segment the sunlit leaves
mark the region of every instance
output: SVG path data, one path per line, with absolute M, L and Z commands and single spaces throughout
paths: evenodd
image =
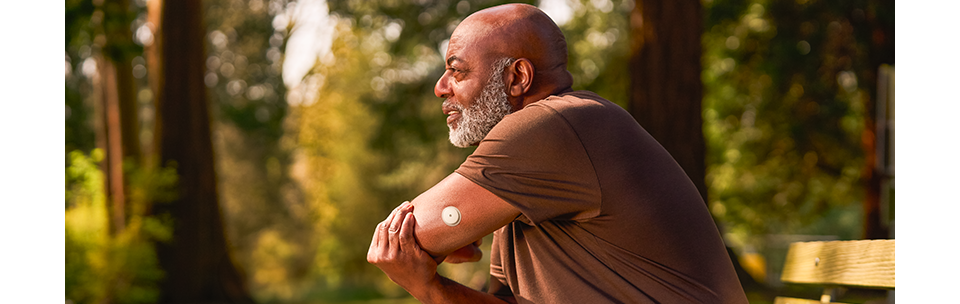
M 705 2 L 707 21 L 704 35 L 703 78 L 706 91 L 704 102 L 704 129 L 708 150 L 708 181 L 711 210 L 728 227 L 729 237 L 742 244 L 760 246 L 767 234 L 822 234 L 848 238 L 858 238 L 860 229 L 858 205 L 865 193 L 859 174 L 864 162 L 860 139 L 864 124 L 864 103 L 872 86 L 862 79 L 872 73 L 868 58 L 872 52 L 879 52 L 853 33 L 870 30 L 866 24 L 857 22 L 858 14 L 891 8 L 877 8 L 862 1 L 837 3 L 818 1 L 718 1 Z
M 576 0 L 568 1 L 575 17 L 560 26 L 564 33 L 568 46 L 568 69 L 574 77 L 574 89 L 590 90 L 622 106 L 627 106 L 629 78 L 626 64 L 629 50 L 629 16 L 635 1 L 627 0 L 614 1 L 608 0 Z
M 76 303 L 98 303 L 103 302 L 126 303 L 155 303 L 158 299 L 159 291 L 156 285 L 163 276 L 156 259 L 153 247 L 154 241 L 169 241 L 172 229 L 169 219 L 145 215 L 146 197 L 137 193 L 150 193 L 159 198 L 169 197 L 169 187 L 177 180 L 173 170 L 163 170 L 155 174 L 139 174 L 140 178 L 132 187 L 131 212 L 125 229 L 121 232 L 109 233 L 108 216 L 104 187 L 104 176 L 97 165 L 104 157 L 102 151 L 95 149 L 88 156 L 79 150 L 68 153 L 69 159 L 66 175 L 67 179 L 65 221 L 65 285 L 66 297 Z M 150 177 L 151 181 L 145 181 L 143 177 Z
M 273 28 L 274 16 L 284 12 L 279 9 L 286 5 L 287 1 L 274 0 L 267 3 L 263 1 L 213 1 L 206 7 L 209 30 L 206 38 L 209 43 L 205 82 L 215 94 L 214 103 L 225 120 L 248 132 L 276 140 L 282 133 L 282 122 L 287 106 L 283 99 L 286 92 L 280 74 L 282 48 L 287 32 L 287 28 Z

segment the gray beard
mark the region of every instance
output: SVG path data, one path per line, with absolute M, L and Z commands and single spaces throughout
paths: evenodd
M 460 112 L 461 116 L 456 128 L 448 124 L 449 131 L 449 139 L 453 145 L 463 148 L 476 144 L 483 140 L 493 127 L 503 119 L 512 109 L 505 90 L 505 85 L 502 79 L 503 71 L 514 59 L 504 58 L 494 63 L 494 68 L 489 80 L 471 107 L 465 108 L 460 104 L 444 101 L 444 105 L 451 106 Z

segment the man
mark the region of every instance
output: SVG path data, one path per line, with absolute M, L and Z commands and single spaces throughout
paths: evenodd
M 566 69 L 566 42 L 558 27 L 542 11 L 530 5 L 510 4 L 479 11 L 465 19 L 452 34 L 446 56 L 446 71 L 436 84 L 435 95 L 445 99 L 442 108 L 447 115 L 451 143 L 461 147 L 479 146 L 456 171 L 417 198 L 398 207 L 376 228 L 367 259 L 419 300 L 426 303 L 501 302 L 564 303 L 636 302 L 641 303 L 747 303 L 716 226 L 692 182 L 667 152 L 621 108 L 589 91 L 571 91 L 572 77 Z M 491 256 L 491 279 L 488 293 L 473 290 L 436 274 L 437 263 L 479 260 L 479 238 L 494 232 Z

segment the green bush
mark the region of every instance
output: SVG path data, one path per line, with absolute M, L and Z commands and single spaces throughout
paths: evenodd
M 152 196 L 148 193 L 167 193 L 170 186 L 177 181 L 174 171 L 165 169 L 154 171 L 131 169 L 129 175 L 130 185 L 126 225 L 119 233 L 110 234 L 106 197 L 104 193 L 104 176 L 97 164 L 104 158 L 101 150 L 93 150 L 89 156 L 79 151 L 70 152 L 68 156 L 69 163 L 66 169 L 65 254 L 65 280 L 66 298 L 76 303 L 152 303 L 158 301 L 159 291 L 157 284 L 164 275 L 158 264 L 154 247 L 155 241 L 164 241 L 170 238 L 172 226 L 169 219 L 145 215 L 148 197 L 170 198 L 163 195 Z

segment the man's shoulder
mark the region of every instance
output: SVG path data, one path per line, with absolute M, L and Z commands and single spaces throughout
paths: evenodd
M 571 123 L 578 122 L 589 122 L 598 119 L 610 120 L 621 122 L 635 123 L 631 116 L 623 108 L 591 91 L 580 90 L 582 91 L 572 91 L 550 96 L 537 102 L 532 103 L 523 109 L 540 109 L 540 111 L 533 110 L 527 112 L 539 112 L 539 114 L 529 113 L 531 115 L 557 115 Z
M 555 95 L 552 95 L 544 99 L 529 105 L 530 106 L 544 106 L 560 110 L 595 107 L 605 107 L 614 104 L 595 93 L 590 91 L 583 90 L 579 91 L 571 91 Z

